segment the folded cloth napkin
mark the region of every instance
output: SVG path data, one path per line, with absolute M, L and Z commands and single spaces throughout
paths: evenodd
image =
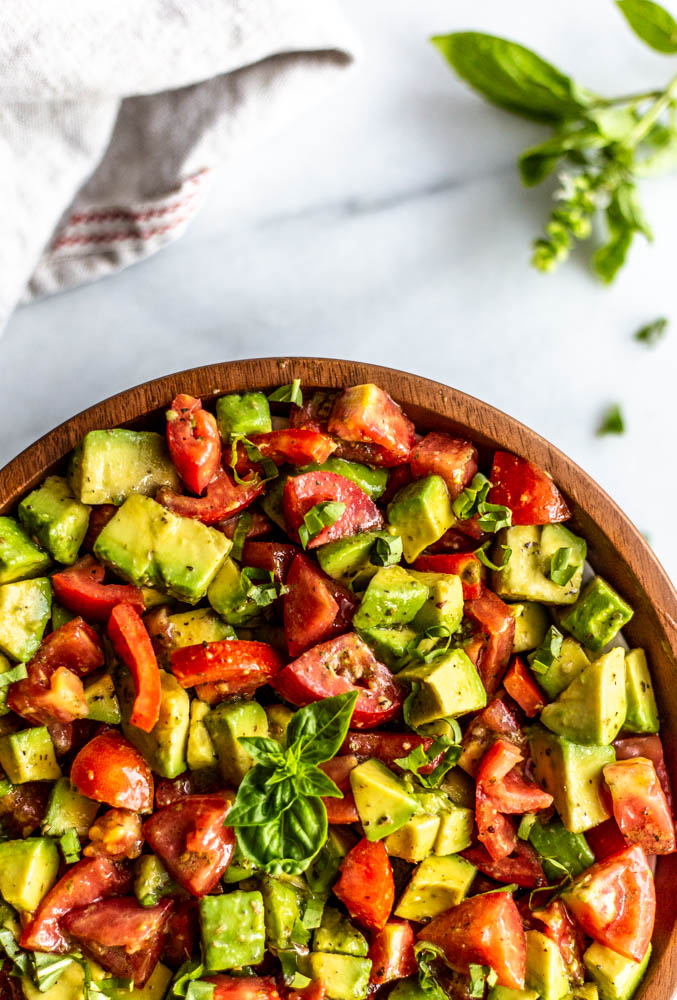
M 352 62 L 354 41 L 333 0 L 113 0 L 1 0 L 0 27 L 0 328 L 15 303 L 94 279 L 146 257 L 181 235 L 204 198 L 212 167 L 273 132 L 314 103 L 336 85 Z

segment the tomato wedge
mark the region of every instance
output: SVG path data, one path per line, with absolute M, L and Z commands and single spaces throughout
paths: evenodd
M 498 984 L 513 989 L 523 989 L 526 970 L 526 943 L 521 918 L 510 893 L 504 892 L 495 892 L 469 898 L 436 917 L 418 933 L 419 940 L 429 941 L 442 949 L 449 964 L 455 971 L 468 974 L 470 963 L 491 966 L 498 978 Z
M 353 753 L 357 758 L 362 760 L 376 758 L 397 772 L 401 772 L 401 768 L 393 762 L 397 759 L 405 757 L 418 746 L 422 746 L 427 751 L 434 741 L 433 737 L 427 737 L 409 732 L 405 733 L 387 732 L 351 732 L 347 736 L 339 753 Z M 439 756 L 429 763 L 418 770 L 420 774 L 429 774 L 440 761 L 444 751 Z
M 147 631 L 142 620 L 135 609 L 131 604 L 124 603 L 116 606 L 112 610 L 108 624 L 108 633 L 116 653 L 129 669 L 135 688 L 135 695 L 130 722 L 134 726 L 147 733 L 151 731 L 159 719 L 161 700 L 161 680 L 157 660 Z
M 555 899 L 545 908 L 531 911 L 531 918 L 546 935 L 557 944 L 571 979 L 577 983 L 582 983 L 584 979 L 583 950 L 585 946 L 585 938 L 581 931 L 577 928 L 561 900 Z
M 494 860 L 483 844 L 462 851 L 462 856 L 476 867 L 485 875 L 500 882 L 509 883 L 514 883 L 523 888 L 533 888 L 546 885 L 547 881 L 545 876 L 537 853 L 531 845 L 518 839 L 515 844 L 514 853 L 499 860 Z
M 443 553 L 420 556 L 414 563 L 412 568 L 418 571 L 443 573 L 460 576 L 462 585 L 464 601 L 471 601 L 480 597 L 484 588 L 485 568 L 473 552 L 460 552 L 458 553 Z
M 350 915 L 370 930 L 379 931 L 386 925 L 394 903 L 395 889 L 392 869 L 385 846 L 381 841 L 370 842 L 363 838 L 346 856 L 340 866 L 341 876 L 333 888 L 335 895 L 344 903 Z
M 623 737 L 613 742 L 617 760 L 624 760 L 639 756 L 650 759 L 654 764 L 657 775 L 664 792 L 671 812 L 673 807 L 670 780 L 665 762 L 661 738 L 657 735 Z
M 149 813 L 153 806 L 153 779 L 151 771 L 141 754 L 119 732 L 110 730 L 94 737 L 79 751 L 72 764 L 70 777 L 72 783 L 82 795 L 114 807 Z
M 345 511 L 334 523 L 325 527 L 307 543 L 310 549 L 335 540 L 362 532 L 383 527 L 383 516 L 374 503 L 359 486 L 342 476 L 331 472 L 315 471 L 288 478 L 284 488 L 282 503 L 288 532 L 295 541 L 299 540 L 298 528 L 303 524 L 305 515 L 318 504 L 329 501 L 336 501 L 345 504 Z
M 493 485 L 488 494 L 488 502 L 507 506 L 512 512 L 512 525 L 539 525 L 566 521 L 571 515 L 569 507 L 551 478 L 543 469 L 526 459 L 504 451 L 496 451 L 494 457 L 490 478 Z
M 602 823 L 586 831 L 585 836 L 589 846 L 595 857 L 596 861 L 601 861 L 623 850 L 628 846 L 624 837 L 619 828 L 615 818 L 612 817 Z
M 264 684 L 270 683 L 282 668 L 282 660 L 273 647 L 263 642 L 240 640 L 222 640 L 213 642 L 184 647 L 174 651 L 171 658 L 172 671 L 183 688 L 205 683 L 218 682 L 226 685 L 230 694 L 249 694 Z
M 236 484 L 232 477 L 220 467 L 207 487 L 204 496 L 194 497 L 178 494 L 167 487 L 161 487 L 156 496 L 156 500 L 168 509 L 179 515 L 197 519 L 208 525 L 215 525 L 245 508 L 265 491 L 265 482 L 260 480 L 250 483 Z
M 182 480 L 190 490 L 200 495 L 214 477 L 220 467 L 221 457 L 221 441 L 216 420 L 212 414 L 203 410 L 201 401 L 189 395 L 181 394 L 176 396 L 167 415 L 167 441 L 172 460 Z
M 596 941 L 612 949 L 625 957 L 639 961 L 644 957 L 652 936 L 656 907 L 654 881 L 644 851 L 639 845 L 634 845 L 592 866 L 575 880 L 562 894 L 562 899 L 582 929 Z
M 387 667 L 378 661 L 369 647 L 353 632 L 313 647 L 283 669 L 274 680 L 273 685 L 285 699 L 298 706 L 303 706 L 320 699 L 354 690 L 359 692 L 352 718 L 352 725 L 358 728 L 373 728 L 390 720 L 399 712 L 403 700 L 401 692 Z
M 239 976 L 216 975 L 205 977 L 204 981 L 215 986 L 212 1000 L 281 1000 L 275 980 L 272 976 Z M 311 1000 L 322 1000 L 315 996 Z
M 673 819 L 664 793 L 657 776 L 653 762 L 647 758 L 636 757 L 605 766 L 603 770 L 605 780 L 611 792 L 614 816 L 627 843 L 640 845 L 649 855 L 667 854 L 675 852 L 675 833 Z
M 515 655 L 512 660 L 509 668 L 503 679 L 504 687 L 508 693 L 530 719 L 545 707 L 546 700 L 522 657 Z
M 140 988 L 147 982 L 157 963 L 163 948 L 168 920 L 174 904 L 172 900 L 166 899 L 154 906 L 145 908 L 132 898 L 110 898 L 94 902 L 82 908 L 70 912 L 64 917 L 63 926 L 71 937 L 78 941 L 87 954 L 115 976 L 133 979 L 135 987 Z
M 177 968 L 190 958 L 196 948 L 199 928 L 197 906 L 197 902 L 193 897 L 185 899 L 175 899 L 174 906 L 168 920 L 162 960 L 173 968 Z
M 256 446 L 263 456 L 271 459 L 277 465 L 288 463 L 294 465 L 306 465 L 312 463 L 323 463 L 336 449 L 337 445 L 333 438 L 326 434 L 315 430 L 302 428 L 296 429 L 291 428 L 251 435 L 248 439 Z
M 42 900 L 29 923 L 25 926 L 20 941 L 21 948 L 41 951 L 63 953 L 70 951 L 71 947 L 62 930 L 62 919 L 70 912 L 105 897 L 123 894 L 131 891 L 132 877 L 128 869 L 102 856 L 90 859 L 84 859 L 68 869 Z
M 105 570 L 90 554 L 81 559 L 73 566 L 52 576 L 52 584 L 56 598 L 67 610 L 96 622 L 106 623 L 113 608 L 122 602 L 129 603 L 140 615 L 146 610 L 142 590 L 131 585 L 103 584 Z
M 370 383 L 346 388 L 334 404 L 328 424 L 329 432 L 347 441 L 370 443 L 384 449 L 400 462 L 407 461 L 415 440 L 414 425 L 401 408 L 382 388 Z
M 373 963 L 369 982 L 374 985 L 380 985 L 398 979 L 405 978 L 416 973 L 417 965 L 414 951 L 415 937 L 410 923 L 405 920 L 392 920 L 373 936 L 368 956 Z
M 339 584 L 328 577 L 306 556 L 300 554 L 294 559 L 287 578 L 287 592 L 283 599 L 284 626 L 290 656 L 297 656 L 312 646 L 349 629 L 357 602 L 353 595 Z
M 224 824 L 232 800 L 225 794 L 190 795 L 154 813 L 146 822 L 143 829 L 145 838 L 173 877 L 182 887 L 196 897 L 200 897 L 210 892 L 218 883 L 230 863 L 235 845 L 235 835 L 232 829 Z
M 458 764 L 470 775 L 475 776 L 481 759 L 487 750 L 499 736 L 505 736 L 510 741 L 519 746 L 525 745 L 526 741 L 514 712 L 501 698 L 495 698 L 473 720 L 463 736 L 462 745 L 463 751 Z
M 471 442 L 439 432 L 430 432 L 414 446 L 410 456 L 410 466 L 414 478 L 421 478 L 435 473 L 445 480 L 451 500 L 456 498 L 471 481 L 478 469 L 477 458 L 477 450 Z
M 508 607 L 493 591 L 485 590 L 480 597 L 465 603 L 465 615 L 487 638 L 487 643 L 479 658 L 478 669 L 482 681 L 489 697 L 496 693 L 508 664 L 512 651 L 516 622 Z
M 323 798 L 329 824 L 340 825 L 350 824 L 359 822 L 359 817 L 350 784 L 350 773 L 358 763 L 357 757 L 351 754 L 337 756 L 320 765 L 321 770 L 331 778 L 343 794 L 343 798 L 327 797 Z

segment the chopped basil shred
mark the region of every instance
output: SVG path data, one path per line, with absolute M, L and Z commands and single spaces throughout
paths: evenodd
M 297 378 L 292 383 L 281 386 L 268 395 L 269 401 L 284 402 L 289 402 L 299 407 L 303 407 L 303 395 L 301 389 L 301 380 Z
M 491 541 L 487 541 L 480 546 L 474 553 L 482 564 L 486 567 L 497 572 L 503 570 L 509 563 L 512 553 L 512 549 L 504 544 L 499 547 L 503 550 L 503 555 L 501 563 L 497 564 L 491 561 L 487 554 L 487 548 L 491 545 Z
M 7 686 L 15 682 L 27 678 L 27 669 L 25 663 L 20 663 L 6 672 L 0 674 L 0 688 Z
M 635 340 L 648 346 L 654 346 L 663 339 L 667 331 L 669 320 L 665 317 L 660 317 L 641 327 L 634 335 Z
M 309 542 L 319 535 L 325 528 L 331 526 L 342 517 L 346 510 L 346 504 L 338 501 L 325 501 L 315 505 L 304 515 L 303 522 L 299 528 L 299 535 L 303 548 L 306 549 Z
M 576 562 L 571 562 L 572 551 L 572 547 L 561 547 L 551 556 L 550 565 L 550 579 L 556 584 L 560 586 L 566 586 L 578 570 L 579 566 Z
M 624 433 L 626 428 L 622 412 L 618 404 L 612 404 L 606 411 L 597 429 L 597 436 L 603 436 L 612 434 L 619 435 Z
M 461 520 L 467 520 L 477 513 L 479 504 L 485 501 L 492 484 L 488 478 L 480 473 L 476 473 L 469 486 L 464 489 L 454 501 L 452 505 L 452 509 L 455 516 Z
M 554 626 L 550 626 L 541 644 L 534 653 L 530 656 L 531 669 L 538 674 L 545 674 L 549 669 L 560 654 L 564 637 L 562 633 Z
M 59 841 L 63 854 L 65 862 L 69 864 L 76 862 L 80 857 L 81 850 L 79 838 L 75 829 L 71 828 L 61 837 Z
M 232 544 L 231 557 L 240 562 L 242 558 L 243 548 L 248 534 L 253 524 L 253 516 L 250 511 L 245 511 L 238 516 L 232 540 Z
M 389 567 L 395 565 L 401 561 L 403 551 L 402 540 L 399 535 L 386 535 L 377 537 L 370 551 L 370 560 L 374 565 L 382 567 Z
M 488 966 L 484 966 L 470 962 L 469 967 L 470 981 L 469 996 L 473 998 L 483 998 L 486 986 L 491 987 L 495 985 L 497 981 L 497 974 Z

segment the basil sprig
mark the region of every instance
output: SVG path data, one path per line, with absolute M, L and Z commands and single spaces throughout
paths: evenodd
M 303 407 L 303 395 L 301 389 L 301 380 L 297 378 L 292 383 L 281 386 L 266 397 L 271 401 L 284 402 L 289 402 L 299 407 Z
M 306 549 L 309 542 L 320 534 L 323 529 L 332 525 L 342 517 L 346 509 L 346 504 L 338 501 L 325 501 L 315 505 L 307 511 L 299 528 L 299 535 L 303 548 Z
M 347 733 L 358 693 L 353 691 L 316 702 L 296 712 L 288 727 L 286 749 L 272 739 L 260 737 L 240 738 L 239 742 L 256 762 L 239 786 L 234 805 L 228 814 L 227 824 L 235 828 L 240 852 L 258 868 L 271 874 L 299 874 L 305 870 L 324 844 L 327 834 L 327 814 L 320 797 L 343 797 L 336 785 L 317 765 L 331 759 L 339 750 Z

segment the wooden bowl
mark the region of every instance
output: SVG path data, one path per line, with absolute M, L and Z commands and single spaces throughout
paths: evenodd
M 176 393 L 185 392 L 209 400 L 228 392 L 259 388 L 268 390 L 299 377 L 304 388 L 341 387 L 368 382 L 376 382 L 404 407 L 419 428 L 438 429 L 470 436 L 478 446 L 484 463 L 488 464 L 492 449 L 500 447 L 531 459 L 549 471 L 571 505 L 574 529 L 587 539 L 591 563 L 635 609 L 635 616 L 624 632 L 632 645 L 642 645 L 648 653 L 663 723 L 662 734 L 669 773 L 677 790 L 677 691 L 672 686 L 677 680 L 677 592 L 643 537 L 605 492 L 569 458 L 527 427 L 485 403 L 443 384 L 388 368 L 346 361 L 308 358 L 268 358 L 214 364 L 155 379 L 114 396 L 78 414 L 35 442 L 0 472 L 0 513 L 10 513 L 22 496 L 46 476 L 64 467 L 66 456 L 88 430 L 123 425 L 163 426 L 165 410 Z M 656 869 L 657 917 L 652 961 L 638 997 L 648 1000 L 669 1000 L 677 986 L 677 854 L 660 859 Z

